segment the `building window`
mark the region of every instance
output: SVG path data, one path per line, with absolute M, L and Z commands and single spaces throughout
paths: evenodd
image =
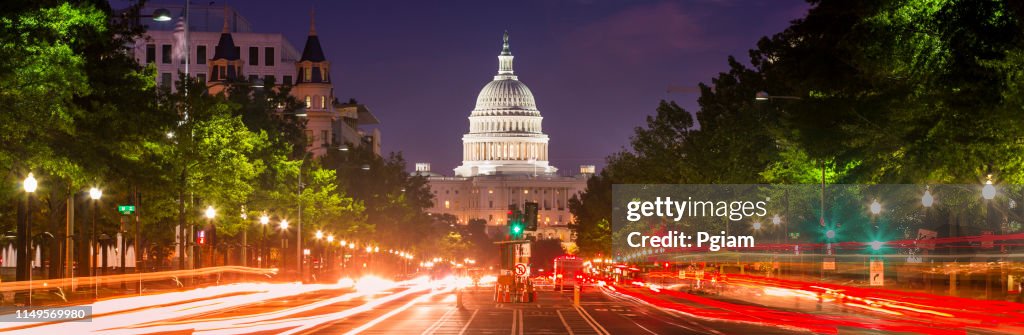
M 450 203 L 447 199 L 444 203 L 445 210 L 446 209 L 450 209 Z
M 493 208 L 493 200 L 489 200 L 488 203 L 489 204 L 489 208 Z
M 264 64 L 267 66 L 274 66 L 275 64 L 275 51 L 273 47 L 266 47 L 265 49 L 264 60 Z
M 161 87 L 168 88 L 170 88 L 172 83 L 172 74 L 170 73 L 162 73 L 161 76 Z
M 276 79 L 274 75 L 266 75 L 265 78 L 265 82 L 269 84 L 277 84 L 276 81 Z
M 284 75 L 286 76 L 283 76 L 283 80 L 282 84 L 285 85 L 289 86 L 292 85 L 292 76 L 288 75 Z
M 311 107 L 311 101 L 312 103 L 311 97 L 307 95 L 306 97 L 305 95 L 305 108 L 307 108 L 307 109 Z
M 207 47 L 204 45 L 198 45 L 196 51 L 196 63 L 199 64 L 206 64 L 207 62 Z
M 313 131 L 311 130 L 306 130 L 305 132 L 307 144 L 307 147 L 309 147 L 313 146 Z
M 326 96 L 320 96 L 320 108 L 322 109 L 326 109 Z
M 249 65 L 253 66 L 257 66 L 258 64 L 259 51 L 258 47 L 249 47 Z
M 312 80 L 311 71 L 311 67 L 305 67 L 304 69 L 304 73 L 303 78 L 300 78 L 301 81 L 307 82 L 311 82 Z
M 259 78 L 258 75 L 249 75 L 249 79 L 248 79 L 250 83 L 257 83 Z
M 145 59 L 147 64 L 154 63 L 155 63 L 156 59 L 156 52 L 155 45 L 153 44 L 147 44 L 146 47 L 146 52 Z
M 328 147 L 329 143 L 329 134 L 328 130 L 321 130 L 321 146 L 324 147 Z
M 162 56 L 161 54 L 163 64 L 169 64 L 173 61 L 171 61 L 172 57 L 172 46 L 168 44 L 164 44 L 163 46 L 162 44 Z
M 205 85 L 206 83 L 206 75 L 205 73 L 201 73 L 196 75 L 197 81 L 200 84 Z

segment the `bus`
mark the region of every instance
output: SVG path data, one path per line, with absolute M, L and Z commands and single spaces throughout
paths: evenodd
M 577 285 L 582 285 L 584 273 L 583 270 L 583 263 L 582 259 L 571 256 L 560 256 L 555 259 L 553 273 L 555 288 L 559 290 L 571 289 Z

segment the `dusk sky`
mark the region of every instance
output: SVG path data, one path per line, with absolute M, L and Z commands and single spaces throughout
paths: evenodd
M 653 114 L 660 99 L 672 99 L 693 112 L 696 108 L 696 93 L 665 93 L 668 86 L 694 87 L 726 69 L 726 57 L 733 54 L 743 61 L 758 39 L 785 29 L 790 21 L 803 16 L 809 6 L 802 0 L 750 0 L 612 1 L 590 0 L 562 1 L 543 0 L 531 1 L 257 1 L 227 1 L 249 19 L 254 32 L 281 32 L 301 51 L 308 31 L 310 8 L 316 8 L 317 30 L 333 72 L 336 96 L 343 101 L 354 98 L 368 106 L 381 121 L 384 151 L 401 151 L 409 163 L 430 162 L 434 171 L 450 176 L 461 160 L 461 136 L 468 131 L 468 118 L 480 89 L 495 76 L 502 32 L 508 29 L 517 76 L 532 90 L 544 119 L 543 129 L 550 137 L 551 163 L 565 173 L 576 173 L 580 164 L 604 165 L 604 157 L 626 146 L 635 126 L 643 125 L 645 116 Z

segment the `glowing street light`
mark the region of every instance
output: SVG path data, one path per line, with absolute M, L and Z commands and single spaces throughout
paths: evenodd
M 868 244 L 871 246 L 872 250 L 876 251 L 880 250 L 883 244 L 883 242 L 877 241 L 873 241 Z
M 289 225 L 288 221 L 286 220 L 281 220 L 279 224 L 279 226 L 281 230 L 285 230 L 288 229 Z
M 762 226 L 761 222 L 757 221 L 752 224 L 753 225 L 753 229 L 758 230 L 760 230 Z
M 932 206 L 934 202 L 934 198 L 930 192 L 930 191 L 927 187 L 926 190 L 923 196 L 922 197 L 922 205 L 925 207 L 932 207 Z
M 327 238 L 328 243 L 333 243 L 334 239 L 335 239 L 333 235 L 328 235 Z
M 319 230 L 315 233 L 316 240 L 317 239 L 322 239 L 324 236 L 323 232 Z
M 881 212 L 881 204 L 875 199 L 870 205 L 870 210 L 872 214 L 877 215 Z
M 781 219 L 777 214 L 772 217 L 772 222 L 774 225 L 778 225 L 781 223 Z
M 23 182 L 23 187 L 25 191 L 26 192 L 30 193 L 34 193 L 36 190 L 38 186 L 38 182 L 34 176 L 33 173 L 30 172 Z
M 366 253 L 368 253 L 372 252 L 373 248 L 371 246 L 367 246 L 365 249 Z
M 829 229 L 826 233 L 826 237 L 829 239 L 831 239 L 835 238 L 835 232 L 833 229 Z
M 994 198 L 996 194 L 996 190 L 993 184 L 992 180 L 992 176 L 993 175 L 989 174 L 982 190 L 982 195 L 984 199 L 989 200 Z
M 89 191 L 89 195 L 90 199 L 95 200 L 99 200 L 102 196 L 102 190 L 99 189 L 95 187 L 91 187 Z
M 212 219 L 214 218 L 216 214 L 216 210 L 211 206 L 208 206 L 205 211 L 205 217 L 208 219 Z
M 262 215 L 259 220 L 262 226 L 263 224 L 264 226 L 268 224 L 270 219 L 269 216 L 265 215 Z

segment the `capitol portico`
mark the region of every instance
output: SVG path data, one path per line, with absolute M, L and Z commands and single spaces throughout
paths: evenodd
M 571 237 L 568 226 L 572 219 L 568 206 L 569 198 L 585 189 L 587 178 L 595 172 L 592 165 L 581 166 L 578 174 L 559 176 L 557 168 L 549 164 L 548 148 L 549 138 L 542 130 L 542 117 L 531 90 L 514 74 L 512 56 L 506 31 L 498 60 L 498 71 L 491 82 L 485 85 L 478 95 L 475 107 L 469 117 L 469 132 L 463 136 L 463 151 L 462 164 L 454 169 L 454 177 L 444 176 L 431 171 L 429 163 L 417 163 L 415 174 L 427 176 L 435 199 L 431 212 L 453 214 L 463 224 L 475 219 L 485 220 L 489 226 L 504 225 L 508 206 L 515 204 L 521 209 L 528 200 L 539 204 L 538 230 L 532 234 L 541 238 L 557 238 L 570 243 Z

